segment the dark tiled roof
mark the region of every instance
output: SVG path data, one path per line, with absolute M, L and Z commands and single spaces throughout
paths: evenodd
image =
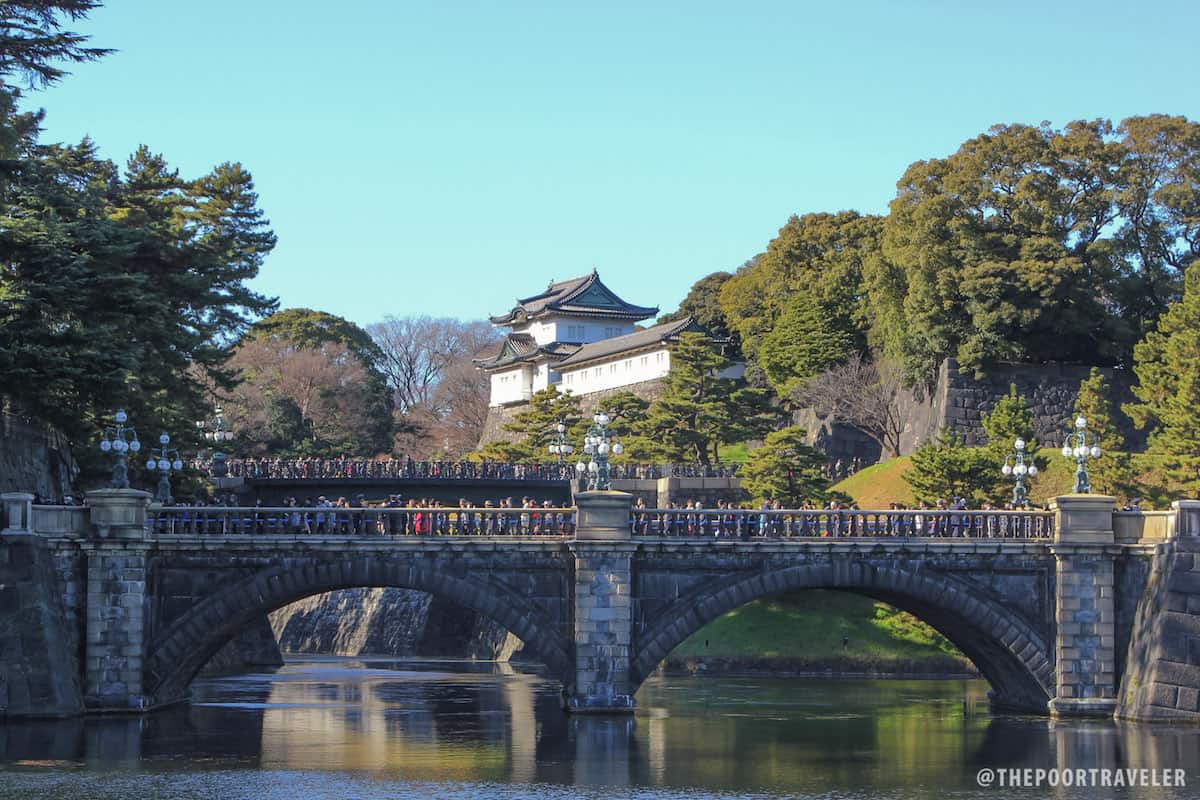
M 473 359 L 475 366 L 485 369 L 494 369 L 512 364 L 537 360 L 538 355 L 546 355 L 552 360 L 564 358 L 577 350 L 580 346 L 575 344 L 556 342 L 540 347 L 530 334 L 517 333 L 508 335 L 502 342 L 498 350 L 491 354 Z
M 555 364 L 555 370 L 561 370 L 579 366 L 592 361 L 631 351 L 663 344 L 674 340 L 683 332 L 704 332 L 691 316 L 682 320 L 658 325 L 626 335 L 614 337 L 583 345 L 574 354 Z
M 518 300 L 516 306 L 506 314 L 491 317 L 489 321 L 499 325 L 509 324 L 521 318 L 534 318 L 549 313 L 563 313 L 576 315 L 639 320 L 655 315 L 659 310 L 655 307 L 643 307 L 630 304 L 619 298 L 601 282 L 597 272 L 588 275 L 550 284 L 546 290 L 539 294 Z

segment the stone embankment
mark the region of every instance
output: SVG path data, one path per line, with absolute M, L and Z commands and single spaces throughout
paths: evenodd
M 467 609 L 439 600 L 424 592 L 390 588 L 359 588 L 331 592 L 306 598 L 270 614 L 270 623 L 281 650 L 288 653 L 343 655 L 440 656 L 506 660 L 522 648 L 521 640 L 489 620 Z

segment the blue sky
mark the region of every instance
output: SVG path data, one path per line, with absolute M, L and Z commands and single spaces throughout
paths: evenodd
M 431 314 L 475 318 L 507 310 L 514 298 L 597 266 L 608 285 L 632 302 L 673 309 L 694 280 L 717 269 L 732 269 L 763 249 L 790 214 L 847 209 L 882 213 L 908 163 L 953 152 L 961 142 L 998 122 L 1053 122 L 1160 112 L 1200 117 L 1200 64 L 1190 43 L 1200 19 L 1196 2 L 1000 2 L 492 3 L 275 0 L 114 0 L 76 28 L 119 52 L 30 98 L 47 109 L 46 140 L 96 139 L 106 155 L 119 161 L 144 142 L 192 177 L 225 160 L 240 161 L 250 169 L 280 242 L 255 284 L 287 307 L 312 306 L 367 324 L 389 314 Z

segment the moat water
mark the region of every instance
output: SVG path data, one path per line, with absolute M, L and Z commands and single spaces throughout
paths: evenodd
M 1041 717 L 995 714 L 988 709 L 986 683 L 976 680 L 885 680 L 686 678 L 654 678 L 638 693 L 639 710 L 633 717 L 570 717 L 560 711 L 557 684 L 518 667 L 467 662 L 329 658 L 294 661 L 276 672 L 202 680 L 195 685 L 194 703 L 143 718 L 93 718 L 71 721 L 0 724 L 0 798 L 118 799 L 233 798 L 518 798 L 619 797 L 650 798 L 817 797 L 850 800 L 873 798 L 1141 797 L 1200 797 L 1200 728 L 1133 725 L 1107 721 L 1057 722 Z M 978 785 L 979 771 L 1026 768 L 1139 768 L 1184 770 L 1187 788 L 1035 788 L 1012 790 Z

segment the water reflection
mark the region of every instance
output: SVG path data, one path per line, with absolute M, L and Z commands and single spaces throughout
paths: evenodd
M 982 681 L 655 679 L 642 688 L 637 717 L 568 717 L 558 709 L 558 685 L 505 664 L 326 659 L 292 663 L 276 673 L 209 680 L 196 685 L 196 703 L 150 716 L 7 724 L 0 728 L 0 798 L 61 790 L 63 797 L 106 797 L 117 788 L 111 774 L 186 776 L 198 795 L 247 796 L 303 773 L 313 796 L 339 796 L 336 787 L 353 778 L 355 796 L 394 796 L 399 785 L 412 795 L 432 785 L 431 796 L 522 791 L 544 797 L 557 796 L 555 787 L 605 787 L 596 793 L 635 794 L 661 789 L 692 797 L 734 790 L 815 796 L 838 788 L 846 797 L 926 797 L 952 791 L 966 797 L 998 797 L 975 786 L 975 772 L 982 767 L 1114 767 L 1185 768 L 1193 788 L 1200 785 L 1200 740 L 1195 728 L 1138 726 L 1099 721 L 1065 723 L 1032 717 L 990 715 Z M 1106 796 L 1103 791 L 1046 790 L 1028 796 Z M 1153 796 L 1172 797 L 1171 790 L 1159 790 Z

